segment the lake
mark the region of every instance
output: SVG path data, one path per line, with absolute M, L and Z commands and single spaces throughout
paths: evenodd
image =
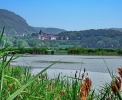
M 47 72 L 51 78 L 55 77 L 61 72 L 64 74 L 62 75 L 74 76 L 76 70 L 80 72 L 80 68 L 82 71 L 81 73 L 83 73 L 83 69 L 86 68 L 86 70 L 88 73 L 88 75 L 91 79 L 93 83 L 93 87 L 100 86 L 103 84 L 101 83 L 110 82 L 111 80 L 110 75 L 108 73 L 107 67 L 106 67 L 107 65 L 109 69 L 115 73 L 117 73 L 117 69 L 118 67 L 122 67 L 122 57 L 120 56 L 90 56 L 66 55 L 25 55 L 27 56 L 23 56 L 17 59 L 12 62 L 11 61 L 11 65 L 17 65 L 31 67 L 32 69 L 32 74 L 36 74 L 37 73 L 51 64 L 55 62 L 60 61 L 54 65 L 49 69 L 48 68 Z

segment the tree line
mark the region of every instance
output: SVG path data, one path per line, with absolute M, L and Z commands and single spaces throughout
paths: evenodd
M 94 55 L 122 55 L 122 50 L 120 49 L 103 49 L 99 48 L 97 49 L 83 48 L 73 47 L 75 48 L 68 48 L 67 50 L 68 54 L 74 54 L 75 55 L 84 54 L 87 55 L 85 54 Z
M 45 48 L 32 47 L 30 48 L 19 47 L 17 48 L 7 48 L 7 51 L 10 51 L 11 54 L 48 54 L 48 50 Z M 12 52 L 11 53 L 11 51 L 12 51 Z
M 7 51 L 9 51 L 11 55 L 12 54 L 31 54 L 46 55 L 44 54 L 49 55 L 60 54 L 61 52 L 61 54 L 65 53 L 63 54 L 76 55 L 122 55 L 122 49 L 106 49 L 96 48 L 98 49 L 92 48 L 93 49 L 89 48 L 83 48 L 75 47 L 63 49 L 57 49 L 55 50 L 42 47 L 41 48 L 37 47 L 32 47 L 28 48 L 22 47 L 18 47 L 16 48 L 7 48 Z M 3 49 L 1 48 L 0 48 L 1 51 Z
M 93 30 L 77 31 L 67 31 L 59 33 L 57 36 L 68 36 L 69 38 L 69 40 L 41 40 L 37 38 L 34 34 L 30 34 L 29 36 L 29 34 L 25 36 L 10 36 L 8 37 L 5 35 L 2 41 L 0 46 L 3 46 L 5 41 L 6 41 L 6 43 L 12 47 L 44 47 L 59 48 L 64 46 L 65 48 L 72 47 L 90 48 L 104 48 L 108 49 L 106 48 L 117 49 L 121 49 L 122 47 L 122 32 L 113 30 L 98 29 L 100 30 Z

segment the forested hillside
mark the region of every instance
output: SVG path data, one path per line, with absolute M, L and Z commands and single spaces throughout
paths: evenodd
M 113 38 L 117 36 L 122 36 L 122 32 L 110 29 L 100 29 L 94 30 L 96 29 L 89 29 L 91 30 L 77 31 L 68 31 L 62 32 L 57 35 L 62 36 L 69 36 L 69 39 L 72 40 L 80 40 L 85 37 L 102 37 L 100 36 L 104 37 L 108 37 Z
M 3 25 L 2 21 L 4 22 L 5 26 L 5 33 L 9 35 L 15 36 L 19 36 L 24 34 L 24 35 L 33 33 L 37 33 L 41 30 L 40 29 L 45 33 L 50 34 L 57 34 L 66 30 L 55 28 L 51 28 L 37 27 L 33 27 L 28 25 L 25 19 L 18 15 L 13 12 L 7 10 L 1 9 L 0 10 L 0 31 L 3 27 Z
M 5 29 L 6 27 L 5 33 L 11 35 L 15 36 L 16 35 L 31 34 L 33 32 L 37 32 L 37 31 L 28 25 L 25 19 L 24 19 L 18 15 L 10 11 L 2 9 L 0 9 L 0 28 L 1 30 L 3 26 L 2 19 L 5 25 Z
M 54 28 L 50 28 L 38 27 L 32 27 L 39 32 L 41 28 L 42 32 L 49 34 L 56 34 L 66 31 L 64 29 Z
M 111 28 L 109 29 L 120 31 L 122 32 L 122 28 Z
M 57 35 L 60 36 L 68 36 L 70 41 L 70 43 L 67 42 L 67 44 L 73 45 L 81 47 L 90 48 L 122 48 L 122 32 L 110 29 L 100 29 L 96 30 L 92 29 L 91 30 L 77 31 L 70 31 L 62 32 L 59 34 Z

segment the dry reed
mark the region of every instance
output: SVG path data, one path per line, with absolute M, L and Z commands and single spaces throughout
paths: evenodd
M 84 68 L 84 73 L 82 75 L 82 80 L 83 78 L 82 83 L 80 89 L 80 96 L 81 100 L 86 100 L 88 96 L 92 86 L 92 82 L 90 78 L 89 77 L 85 77 L 86 68 L 85 70 Z M 87 75 L 88 75 L 88 74 L 87 73 Z
M 111 89 L 116 96 L 118 96 L 118 92 L 120 92 L 122 90 L 122 84 L 121 83 L 122 83 L 122 68 L 118 68 L 118 74 L 119 74 L 119 76 L 115 76 L 114 80 L 111 82 Z M 117 92 L 117 91 L 119 91 Z M 115 86 L 116 85 L 116 86 Z M 117 90 L 118 89 L 118 90 Z

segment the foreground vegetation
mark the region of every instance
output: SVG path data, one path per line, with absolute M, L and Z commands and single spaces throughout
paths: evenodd
M 51 79 L 49 78 L 47 73 L 45 72 L 38 74 L 38 77 L 30 74 L 32 73 L 30 71 L 28 68 L 17 67 L 10 67 L 9 65 L 4 68 L 4 73 L 3 80 L 1 79 L 2 90 L 0 91 L 1 95 L 1 100 L 13 100 L 11 99 L 18 100 L 122 100 L 121 97 L 121 84 L 122 78 L 121 80 L 122 72 L 122 68 L 119 68 L 119 70 L 120 76 L 115 77 L 111 83 L 105 83 L 103 87 L 99 89 L 92 89 L 92 81 L 88 76 L 85 69 L 84 70 L 84 74 L 83 72 L 82 77 L 79 76 L 80 72 L 76 71 L 76 72 L 73 77 L 67 76 L 63 76 L 60 72 L 59 75 L 58 74 L 57 78 Z M 0 76 L 1 78 L 3 74 L 1 74 Z M 2 66 L 3 65 L 0 65 L 0 69 Z
M 81 78 L 80 73 L 80 71 L 78 74 L 77 70 L 74 76 L 74 77 L 67 76 L 63 76 L 59 73 L 60 74 L 56 77 L 58 78 L 51 79 L 48 77 L 48 73 L 47 75 L 45 71 L 58 62 L 56 62 L 52 64 L 46 68 L 42 70 L 42 71 L 35 75 L 31 75 L 31 73 L 30 69 L 26 68 L 18 67 L 20 66 L 12 67 L 10 64 L 11 61 L 19 57 L 17 56 L 16 58 L 14 55 L 16 51 L 9 51 L 8 49 L 8 45 L 5 44 L 1 49 L 0 52 L 0 100 L 122 100 L 121 94 L 122 68 L 118 68 L 118 70 L 119 76 L 114 76 L 109 72 L 111 76 L 112 80 L 111 84 L 107 83 L 99 90 L 97 89 L 92 89 L 92 81 L 88 76 L 85 69 L 84 68 L 84 73 L 83 73 Z M 0 44 L 4 31 L 4 27 L 0 37 Z M 11 56 L 8 60 L 8 55 L 11 54 Z

